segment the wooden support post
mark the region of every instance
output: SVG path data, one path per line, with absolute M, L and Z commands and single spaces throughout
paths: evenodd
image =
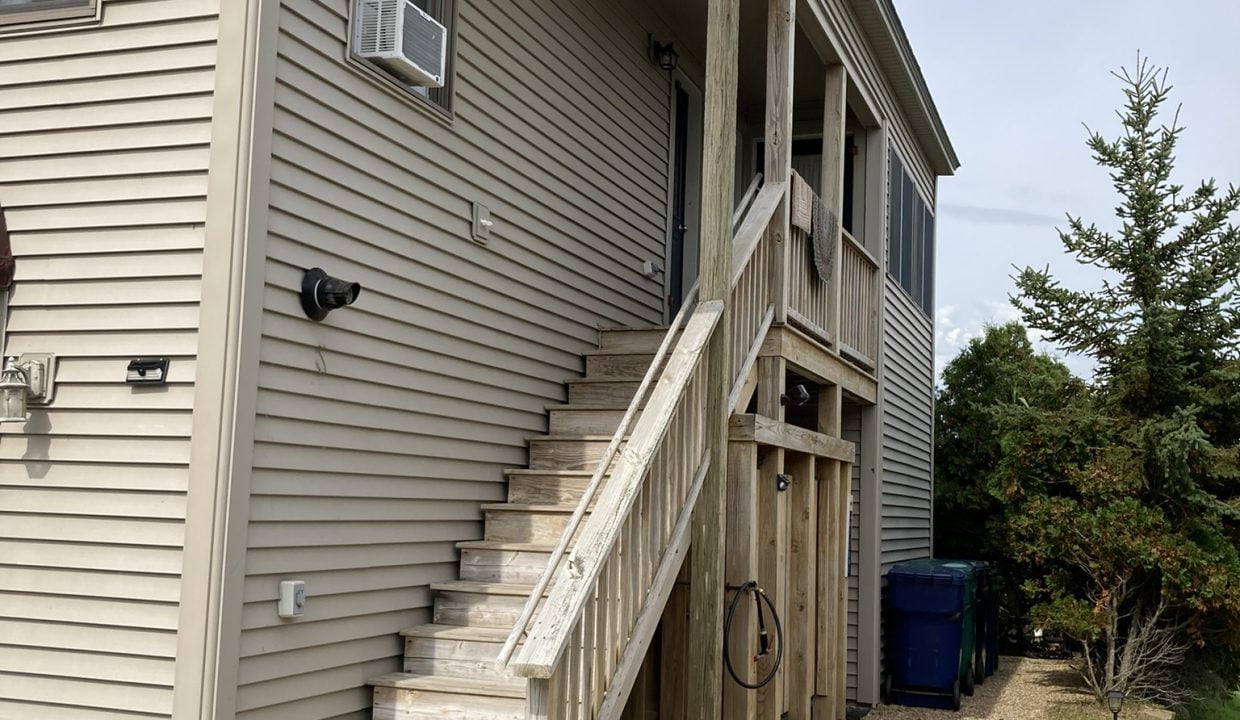
M 806 454 L 788 454 L 786 470 L 792 477 L 792 484 L 788 492 L 790 505 L 789 596 L 785 633 L 788 643 L 786 662 L 788 662 L 787 707 L 790 720 L 810 720 L 812 698 L 816 690 L 816 659 L 819 636 L 817 632 L 817 605 L 819 589 L 816 580 L 819 548 L 818 541 L 818 483 L 815 471 L 815 456 Z
M 777 476 L 784 471 L 785 450 L 775 447 L 762 449 L 758 480 L 758 520 L 755 526 L 759 548 L 758 581 L 775 605 L 781 617 L 786 619 L 787 581 L 787 492 L 777 492 Z M 786 361 L 781 357 L 759 357 L 758 364 L 757 415 L 782 421 L 786 415 L 781 399 L 786 389 Z M 757 713 L 750 717 L 777 720 L 785 707 L 785 684 L 788 674 L 786 663 L 781 668 L 771 683 L 756 691 Z M 761 678 L 769 672 L 774 656 L 769 654 L 758 663 L 758 673 Z
M 820 433 L 833 437 L 841 437 L 842 429 L 842 394 L 840 385 L 820 385 L 818 393 L 818 408 L 817 429 Z
M 845 551 L 839 526 L 840 518 L 836 509 L 842 500 L 846 505 L 847 481 L 840 477 L 840 462 L 819 463 L 818 504 L 819 537 L 821 544 L 818 560 L 817 588 L 819 599 L 817 626 L 818 635 L 817 656 L 816 694 L 826 698 L 826 702 L 817 704 L 816 720 L 836 720 L 836 709 L 843 707 L 843 696 L 837 686 L 845 675 L 845 658 L 839 658 L 838 645 L 842 641 L 846 649 L 846 637 L 840 637 L 841 617 L 845 635 L 847 630 L 846 565 L 841 565 Z M 818 432 L 834 437 L 842 435 L 842 391 L 839 385 L 820 385 L 818 393 Z M 846 589 L 842 599 L 839 591 L 842 586 Z
M 836 245 L 830 283 L 830 311 L 827 330 L 834 345 L 838 351 L 841 313 L 841 274 L 843 199 L 846 97 L 847 73 L 842 63 L 827 66 L 826 73 L 823 130 L 822 188 L 821 199 L 840 221 L 841 233 L 832 240 Z
M 818 607 L 817 628 L 818 637 L 817 658 L 816 694 L 830 699 L 830 705 L 834 703 L 835 676 L 838 672 L 836 655 L 834 651 L 836 619 L 841 610 L 837 605 L 836 578 L 843 575 L 838 565 L 838 556 L 836 544 L 836 530 L 837 516 L 834 509 L 838 501 L 839 473 L 839 463 L 835 461 L 818 463 L 818 526 L 821 545 L 818 555 L 817 582 L 818 595 L 821 601 Z M 818 720 L 825 720 L 829 716 L 820 716 Z
M 739 0 L 707 0 L 707 38 L 703 134 L 700 245 L 700 300 L 705 301 L 723 300 L 726 308 L 715 329 L 706 357 L 708 389 L 703 424 L 711 464 L 694 511 L 691 547 L 689 643 L 685 660 L 688 666 L 687 718 L 718 720 L 721 715 L 724 590 L 724 554 L 723 539 L 726 510 L 725 482 L 728 457 L 728 397 L 732 384 L 730 368 L 730 318 L 726 306 L 730 293 L 732 222 L 734 195 L 739 16 Z
M 758 579 L 758 446 L 756 442 L 730 442 L 729 447 L 728 484 L 728 523 L 725 579 L 728 590 L 728 602 L 737 588 L 749 581 Z M 731 625 L 730 644 L 726 649 L 738 676 L 751 685 L 759 679 L 754 659 L 759 650 L 756 636 L 758 623 L 752 602 L 747 596 L 737 609 Z M 723 716 L 725 720 L 750 720 L 756 716 L 756 693 L 734 682 L 730 676 L 725 676 L 723 682 Z M 673 715 L 660 715 L 664 717 L 677 717 Z
M 785 182 L 790 178 L 792 149 L 794 44 L 796 23 L 795 18 L 796 1 L 792 0 L 768 0 L 768 21 L 764 169 L 764 182 Z M 785 195 L 771 221 L 767 232 L 774 234 L 775 246 L 771 281 L 772 301 L 775 307 L 774 322 L 781 323 L 786 322 L 789 299 L 788 279 L 790 258 L 788 238 L 789 226 L 789 202 Z
M 762 447 L 759 452 L 758 495 L 758 521 L 756 525 L 759 551 L 758 583 L 771 600 L 782 618 L 787 618 L 784 601 L 786 597 L 786 537 L 787 517 L 785 500 L 787 493 L 777 491 L 777 476 L 783 472 L 784 450 L 772 447 Z M 769 684 L 755 691 L 757 711 L 752 717 L 761 720 L 778 720 L 784 709 L 784 685 L 788 672 L 787 656 L 785 661 Z M 776 655 L 771 653 L 759 659 L 756 670 L 760 678 L 769 673 Z M 773 630 L 768 619 L 768 631 Z
M 785 393 L 786 377 L 786 362 L 783 357 L 769 356 L 759 358 L 757 364 L 758 371 L 757 400 L 757 415 L 780 421 L 785 419 L 785 409 L 781 401 L 781 396 Z

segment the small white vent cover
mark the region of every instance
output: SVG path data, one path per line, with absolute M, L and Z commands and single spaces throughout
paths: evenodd
M 412 0 L 357 0 L 355 19 L 357 56 L 374 62 L 393 74 L 413 85 L 434 88 L 442 87 L 444 83 L 447 39 L 447 29 L 416 5 Z

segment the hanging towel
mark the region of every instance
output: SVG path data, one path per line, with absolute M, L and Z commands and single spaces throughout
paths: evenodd
M 812 211 L 814 192 L 807 182 L 796 172 L 792 170 L 792 179 L 790 195 L 790 222 L 792 226 L 799 228 L 808 233 L 812 231 Z
M 790 221 L 792 225 L 806 232 L 811 238 L 813 250 L 813 264 L 822 283 L 830 283 L 839 230 L 839 220 L 835 213 L 824 204 L 809 185 L 793 170 L 790 198 Z

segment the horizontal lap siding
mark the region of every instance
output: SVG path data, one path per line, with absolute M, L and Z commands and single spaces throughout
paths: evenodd
M 641 276 L 642 261 L 663 258 L 667 185 L 667 79 L 643 56 L 647 28 L 610 4 L 585 0 L 459 2 L 455 119 L 446 127 L 380 89 L 344 61 L 348 11 L 344 0 L 306 0 L 280 9 L 264 309 L 237 710 L 240 717 L 369 717 L 371 698 L 365 679 L 400 668 L 400 629 L 429 620 L 430 583 L 457 578 L 455 541 L 482 537 L 480 503 L 504 498 L 503 468 L 526 463 L 526 437 L 546 430 L 545 405 L 564 401 L 564 380 L 582 372 L 581 353 L 596 346 L 598 325 L 658 323 L 662 312 L 661 284 Z M 358 303 L 318 324 L 306 320 L 296 300 L 302 269 L 314 265 L 364 286 Z M 292 624 L 275 617 L 278 580 L 306 580 L 307 615 Z M 488 204 L 495 224 L 489 245 L 477 245 L 468 236 L 473 201 Z
M 882 539 L 881 562 L 884 573 L 892 564 L 931 555 L 933 391 L 933 339 L 930 321 L 889 276 L 886 280 L 887 294 L 887 315 L 883 377 L 886 387 L 884 399 L 883 430 L 884 437 L 881 535 Z
M 78 719 L 168 717 L 171 711 L 198 319 L 218 3 L 214 0 L 107 1 L 101 26 L 0 39 L 0 202 L 5 206 L 16 262 L 4 353 L 53 352 L 59 361 L 54 404 L 32 412 L 29 423 L 0 425 L 0 718 Z M 128 360 L 137 356 L 166 356 L 172 360 L 167 385 L 133 388 L 124 383 Z
M 856 701 L 856 690 L 858 654 L 859 595 L 858 578 L 860 555 L 861 475 L 864 454 L 862 429 L 861 410 L 856 406 L 845 406 L 842 438 L 856 444 L 856 456 L 853 463 L 850 484 L 851 503 L 849 517 L 849 564 L 847 612 L 847 692 L 848 700 Z

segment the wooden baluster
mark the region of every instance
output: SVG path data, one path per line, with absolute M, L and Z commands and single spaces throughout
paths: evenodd
M 595 676 L 596 616 L 598 603 L 597 595 L 586 600 L 581 623 L 581 676 L 580 699 L 581 716 L 583 720 L 592 718 L 594 705 L 593 698 L 596 691 L 596 686 L 601 684 Z
M 569 638 L 566 667 L 567 690 L 565 719 L 576 720 L 581 717 L 581 711 L 580 704 L 582 692 L 581 684 L 582 672 L 581 644 L 582 640 L 582 621 L 578 619 L 571 632 Z

